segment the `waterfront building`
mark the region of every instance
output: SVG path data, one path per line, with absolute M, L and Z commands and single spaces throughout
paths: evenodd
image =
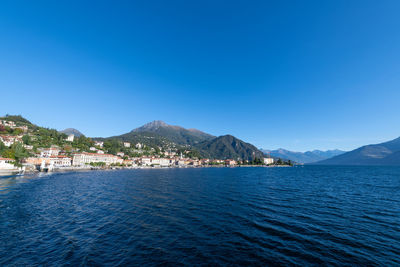
M 236 165 L 236 161 L 231 159 L 227 159 L 226 161 L 225 159 L 225 165 L 229 166 L 233 166 Z
M 15 162 L 15 160 L 10 158 L 0 158 L 0 169 L 11 169 L 15 167 L 13 163 Z
M 63 167 L 71 167 L 72 163 L 72 159 L 70 157 L 59 155 L 55 156 L 45 157 L 30 157 L 25 159 L 24 162 L 32 165 L 45 167 L 46 166 L 51 166 L 56 168 Z
M 121 159 L 114 155 L 109 154 L 105 154 L 93 153 L 81 152 L 83 153 L 78 153 L 74 154 L 73 159 L 73 166 L 83 166 L 92 163 L 96 163 L 103 162 L 107 165 L 115 164 L 116 163 L 123 159 Z
M 272 158 L 264 158 L 264 164 L 269 165 L 274 163 L 274 159 Z
M 71 167 L 72 163 L 72 159 L 70 157 L 58 155 L 59 156 L 54 156 L 50 157 L 50 165 L 54 167 Z

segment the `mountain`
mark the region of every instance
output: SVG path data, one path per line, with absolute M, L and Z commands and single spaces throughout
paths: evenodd
M 113 139 L 135 143 L 142 143 L 151 147 L 178 147 L 198 152 L 202 157 L 222 159 L 246 159 L 251 160 L 255 158 L 263 158 L 263 153 L 254 146 L 230 135 L 216 137 L 196 129 L 188 129 L 178 126 L 171 125 L 159 120 L 148 123 L 125 134 L 120 135 L 107 138 L 95 138 L 95 140 L 109 140 Z
M 317 164 L 332 165 L 400 165 L 400 136 L 399 138 L 386 142 L 378 144 L 367 145 L 354 150 L 329 159 L 317 162 Z
M 160 120 L 155 121 L 151 122 L 133 130 L 129 133 L 120 136 L 124 138 L 129 138 L 129 136 L 136 136 L 140 133 L 152 133 L 162 137 L 166 138 L 170 141 L 180 145 L 192 145 L 208 140 L 215 138 L 213 135 L 208 134 L 196 129 L 186 129 L 182 127 L 170 125 Z
M 294 161 L 298 163 L 312 163 L 327 159 L 341 154 L 345 153 L 345 151 L 337 150 L 328 150 L 326 151 L 316 150 L 304 152 L 295 152 L 283 149 L 273 150 L 265 150 L 261 149 L 261 151 L 270 156 Z
M 65 129 L 61 131 L 58 132 L 63 133 L 68 135 L 72 134 L 76 136 L 77 137 L 79 137 L 83 135 L 81 132 L 76 129 L 72 128 L 69 128 Z
M 251 160 L 255 158 L 264 158 L 263 153 L 254 146 L 230 135 L 225 135 L 213 139 L 205 141 L 194 146 L 200 153 L 204 157 L 208 158 L 229 159 L 233 159 L 237 160 L 238 158 L 242 159 Z

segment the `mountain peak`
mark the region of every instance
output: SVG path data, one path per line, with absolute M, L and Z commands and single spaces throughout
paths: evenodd
M 161 120 L 154 120 L 154 121 L 147 123 L 140 127 L 133 130 L 133 132 L 134 132 L 153 131 L 163 127 L 169 127 L 171 126 Z
M 58 132 L 66 134 L 68 135 L 72 134 L 77 137 L 79 137 L 83 135 L 79 130 L 72 128 L 69 128 L 65 129 L 61 131 Z

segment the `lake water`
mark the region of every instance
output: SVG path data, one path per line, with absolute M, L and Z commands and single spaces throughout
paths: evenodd
M 0 266 L 51 265 L 91 266 L 162 265 L 178 266 L 183 265 L 322 265 L 400 265 L 400 167 L 339 167 L 307 166 L 291 168 L 213 168 L 103 171 L 64 173 L 29 177 L 9 178 L 0 178 Z

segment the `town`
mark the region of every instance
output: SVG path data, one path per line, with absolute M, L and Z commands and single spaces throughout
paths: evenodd
M 20 116 L 10 116 L 11 120 L 4 119 L 0 120 L 0 151 L 1 155 L 0 162 L 0 175 L 10 175 L 19 173 L 40 171 L 85 170 L 124 168 L 160 168 L 175 167 L 179 168 L 192 167 L 213 167 L 255 166 L 264 166 L 274 164 L 274 159 L 267 157 L 260 159 L 249 160 L 231 159 L 211 159 L 198 157 L 188 148 L 179 148 L 174 145 L 151 147 L 143 143 L 134 143 L 112 140 L 101 141 L 72 134 L 67 135 L 53 130 L 31 125 Z

